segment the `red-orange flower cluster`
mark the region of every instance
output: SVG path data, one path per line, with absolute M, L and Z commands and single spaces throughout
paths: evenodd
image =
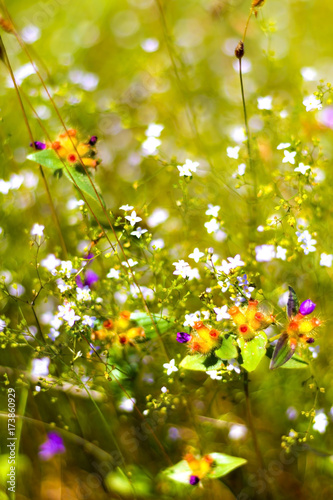
M 130 311 L 122 311 L 119 316 L 116 320 L 108 319 L 103 322 L 103 326 L 98 330 L 93 331 L 91 335 L 92 340 L 110 340 L 118 344 L 123 345 L 134 345 L 137 339 L 145 339 L 145 333 L 143 327 L 135 327 L 131 326 L 130 315 Z
M 191 338 L 188 343 L 190 349 L 192 353 L 207 354 L 219 346 L 220 340 L 220 332 L 217 330 L 205 324 L 201 321 L 194 322 L 194 329 L 191 333 Z
M 275 322 L 275 317 L 271 314 L 266 314 L 258 310 L 258 301 L 254 300 L 250 300 L 247 306 L 241 307 L 234 306 L 230 308 L 228 312 L 233 322 L 237 328 L 237 334 L 241 336 L 247 340 L 250 340 L 255 337 L 255 333 L 258 331 L 262 331 L 270 325 Z
M 68 133 L 63 133 L 58 136 L 57 140 L 47 145 L 48 148 L 52 148 L 62 160 L 66 161 L 72 165 L 80 164 L 82 162 L 85 166 L 95 168 L 99 162 L 94 157 L 96 153 L 93 142 L 83 143 L 78 141 L 77 136 L 77 131 L 69 128 Z

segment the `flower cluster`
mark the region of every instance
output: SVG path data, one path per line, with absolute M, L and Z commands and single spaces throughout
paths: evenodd
M 195 321 L 191 335 L 185 332 L 177 332 L 177 341 L 181 343 L 187 343 L 190 349 L 191 353 L 207 354 L 218 347 L 220 342 L 220 332 L 217 330 L 205 324 L 201 321 Z
M 120 345 L 134 345 L 137 340 L 145 339 L 145 333 L 143 327 L 134 327 L 131 322 L 130 317 L 130 311 L 122 311 L 116 320 L 109 319 L 105 320 L 99 329 L 92 332 L 91 336 L 92 340 L 109 340 Z
M 96 168 L 100 161 L 95 159 L 96 151 L 94 147 L 97 142 L 97 136 L 92 136 L 87 143 L 78 142 L 76 129 L 69 129 L 67 132 L 59 134 L 58 138 L 54 142 L 50 143 L 35 142 L 35 148 L 39 150 L 52 149 L 56 152 L 59 158 L 67 162 L 71 165 L 76 165 L 82 163 L 87 167 Z
M 191 470 L 192 474 L 190 475 L 189 482 L 192 486 L 198 484 L 200 480 L 204 478 L 211 470 L 214 464 L 214 460 L 208 455 L 206 455 L 201 458 L 196 458 L 192 453 L 187 453 L 184 458 L 188 465 Z
M 265 314 L 258 310 L 258 300 L 249 300 L 248 304 L 244 307 L 232 306 L 228 312 L 231 317 L 232 321 L 236 327 L 237 334 L 247 340 L 252 340 L 255 336 L 256 332 L 264 330 L 275 321 L 275 317 L 271 314 Z
M 290 345 L 295 347 L 300 343 L 298 342 L 304 343 L 311 344 L 315 341 L 313 337 L 314 330 L 321 325 L 321 321 L 317 318 L 313 317 L 311 318 L 307 317 L 314 311 L 316 305 L 309 299 L 301 303 L 298 313 L 290 318 L 288 323 L 286 327 L 286 332 L 288 333 Z

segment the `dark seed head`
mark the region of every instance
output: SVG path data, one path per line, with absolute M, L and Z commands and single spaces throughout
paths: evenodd
M 94 146 L 97 142 L 98 139 L 97 136 L 92 136 L 89 141 L 89 145 Z
M 235 56 L 239 59 L 241 59 L 244 55 L 244 44 L 241 40 L 236 47 L 235 52 Z

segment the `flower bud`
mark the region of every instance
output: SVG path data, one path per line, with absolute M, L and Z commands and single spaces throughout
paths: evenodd
M 189 333 L 185 332 L 177 332 L 177 341 L 180 343 L 187 343 L 191 339 L 191 335 Z
M 307 301 L 302 302 L 299 309 L 299 313 L 305 316 L 306 315 L 311 314 L 314 310 L 316 306 L 315 302 L 314 304 L 310 299 L 305 300 Z
M 189 481 L 189 482 L 191 485 L 195 485 L 199 483 L 200 480 L 198 476 L 194 475 L 191 475 Z
M 241 40 L 236 47 L 235 51 L 235 55 L 238 59 L 242 59 L 242 58 L 244 55 L 244 44 Z

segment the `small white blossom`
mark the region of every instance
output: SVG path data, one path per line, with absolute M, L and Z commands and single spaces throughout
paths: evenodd
M 58 288 L 61 293 L 64 293 L 72 288 L 73 287 L 69 284 L 66 284 L 63 279 L 58 279 L 56 280 L 57 286 Z
M 276 255 L 275 249 L 274 245 L 268 245 L 264 244 L 264 245 L 257 246 L 255 249 L 257 262 L 268 262 L 274 259 Z
M 226 311 L 228 311 L 228 307 L 229 306 L 225 305 L 221 307 L 216 307 L 215 306 L 214 311 L 216 314 L 216 321 L 218 322 L 223 320 L 224 319 L 229 319 L 230 317 L 229 313 Z
M 213 380 L 222 380 L 222 375 L 216 370 L 209 370 L 205 373 Z
M 113 268 L 112 267 L 106 277 L 108 278 L 112 278 L 119 279 L 120 271 Z
M 194 313 L 186 314 L 185 317 L 185 321 L 183 324 L 183 326 L 189 326 L 193 327 L 195 322 L 199 320 L 200 320 L 201 315 L 199 310 Z
M 281 143 L 277 146 L 277 150 L 287 149 L 287 148 L 291 146 L 291 144 L 289 143 Z
M 295 157 L 297 153 L 296 152 L 296 151 L 289 152 L 288 150 L 284 150 L 284 157 L 282 161 L 284 163 L 289 163 L 294 165 L 295 163 Z
M 162 394 L 163 393 L 167 393 L 168 391 L 168 390 L 164 385 L 161 389 Z
M 188 159 L 186 159 L 185 164 L 181 165 L 178 165 L 177 168 L 179 171 L 179 175 L 182 176 L 188 176 L 188 177 L 192 176 L 192 173 L 195 173 L 197 168 L 199 165 L 199 163 L 198 162 L 194 162 Z
M 322 108 L 322 104 L 319 98 L 313 94 L 309 96 L 305 98 L 304 97 L 303 104 L 306 108 L 306 111 L 319 110 L 323 109 Z
M 194 249 L 194 250 L 188 257 L 192 259 L 197 263 L 199 262 L 200 258 L 206 255 L 197 248 Z
M 308 165 L 304 165 L 303 163 L 300 163 L 299 166 L 294 169 L 295 172 L 299 172 L 304 175 L 305 175 L 307 171 L 311 169 L 312 168 Z
M 126 267 L 131 267 L 131 268 L 138 264 L 138 262 L 133 260 L 134 259 L 130 258 L 126 261 L 124 261 L 123 260 L 122 265 Z
M 122 205 L 120 208 L 120 210 L 129 211 L 133 209 L 134 207 L 127 204 L 128 205 Z
M 285 261 L 286 259 L 286 257 L 287 249 L 284 248 L 280 246 L 277 246 L 276 253 L 276 258 Z
M 124 217 L 129 221 L 131 226 L 133 226 L 138 222 L 142 220 L 142 218 L 138 217 L 135 211 L 132 211 L 131 215 L 128 215 Z
M 129 234 L 136 236 L 137 238 L 141 238 L 142 234 L 146 233 L 149 230 L 145 229 L 140 228 L 142 227 L 137 227 L 136 230 L 133 231 Z
M 161 145 L 161 140 L 158 139 L 154 137 L 149 137 L 143 142 L 142 147 L 143 149 L 146 154 L 151 155 L 155 154 L 157 152 L 157 148 Z
M 221 207 L 219 206 L 213 206 L 212 204 L 208 204 L 208 210 L 204 213 L 207 215 L 214 217 L 218 217 L 218 214 Z
M 229 359 L 229 365 L 225 368 L 229 371 L 235 371 L 238 375 L 241 371 L 239 365 L 239 364 L 235 359 L 231 359 L 230 361 Z
M 241 424 L 235 424 L 231 425 L 228 436 L 230 440 L 240 440 L 245 438 L 247 434 L 248 431 L 246 426 Z
M 308 67 L 305 67 L 301 68 L 301 74 L 302 76 L 305 81 L 315 81 L 317 78 L 317 72 L 314 68 Z
M 47 269 L 52 272 L 53 270 L 61 264 L 61 260 L 57 258 L 56 258 L 54 254 L 49 254 L 46 258 L 41 261 L 41 265 Z
M 35 377 L 45 377 L 49 374 L 49 370 L 50 358 L 46 357 L 39 359 L 34 359 L 33 358 L 32 365 L 31 375 Z
M 313 429 L 317 431 L 322 434 L 326 433 L 326 428 L 328 425 L 328 419 L 326 415 L 322 409 L 317 411 L 316 410 L 316 414 L 314 418 L 313 425 Z
M 58 306 L 58 317 L 64 319 L 68 324 L 68 325 L 72 327 L 76 321 L 80 319 L 80 316 L 76 315 L 74 309 L 71 307 L 73 304 L 67 302 L 62 306 Z
M 164 248 L 165 244 L 163 240 L 164 239 L 159 238 L 158 239 L 152 240 L 150 244 L 151 248 L 154 250 L 159 250 L 163 248 Z
M 234 159 L 238 159 L 239 155 L 240 147 L 238 146 L 234 146 L 236 147 L 227 147 L 227 156 L 230 158 Z
M 148 137 L 160 137 L 160 135 L 165 126 L 162 125 L 153 123 L 149 125 L 147 131 L 146 129 L 145 135 Z
M 129 413 L 133 411 L 136 400 L 135 398 L 128 398 L 125 396 L 124 396 L 121 401 L 118 407 L 124 411 L 129 412 Z
M 320 258 L 320 266 L 327 267 L 331 267 L 332 265 L 333 259 L 333 255 L 331 254 L 321 253 Z
M 72 262 L 68 260 L 69 261 L 61 261 L 61 273 L 65 274 L 67 278 L 70 278 L 72 270 L 73 270 L 73 266 Z
M 155 227 L 164 222 L 168 219 L 169 215 L 169 211 L 163 208 L 156 208 L 152 213 L 147 219 L 147 225 L 151 227 Z
M 40 239 L 43 235 L 43 232 L 46 226 L 40 225 L 37 223 L 36 222 L 31 230 L 31 235 L 34 236 L 38 236 Z
M 204 224 L 205 228 L 206 227 L 208 234 L 214 233 L 215 232 L 219 230 L 220 226 L 219 222 L 214 218 Z
M 267 96 L 265 97 L 261 97 L 257 98 L 258 105 L 258 109 L 261 110 L 271 110 L 272 108 L 272 98 L 271 96 Z
M 1 332 L 5 329 L 6 325 L 6 322 L 2 319 L 0 319 L 0 332 Z
M 96 317 L 91 316 L 87 315 L 84 315 L 83 318 L 82 324 L 91 328 L 93 328 L 94 325 L 96 320 Z
M 168 376 L 172 374 L 174 372 L 178 371 L 178 369 L 175 365 L 175 359 L 173 359 L 168 363 L 163 364 L 163 367 L 167 370 L 167 374 Z
M 185 261 L 183 260 L 179 260 L 178 262 L 174 262 L 173 264 L 175 267 L 176 268 L 174 272 L 172 273 L 175 275 L 179 275 L 183 277 L 184 278 L 188 277 L 188 275 L 191 269 L 190 265 Z
M 89 287 L 87 286 L 83 287 L 85 288 L 79 288 L 79 286 L 76 290 L 76 297 L 78 302 L 83 301 L 89 301 L 91 300 L 91 296 L 90 294 L 91 292 Z

